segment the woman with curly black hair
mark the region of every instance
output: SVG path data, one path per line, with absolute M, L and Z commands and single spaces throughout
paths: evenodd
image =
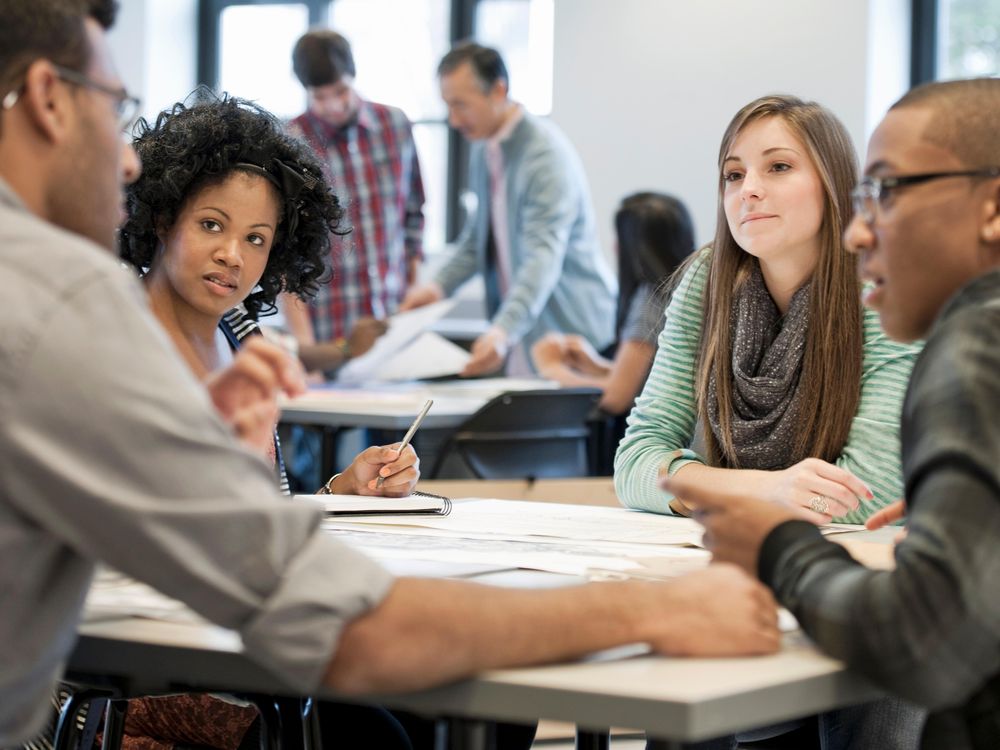
M 256 316 L 273 308 L 277 295 L 283 291 L 310 297 L 324 276 L 331 232 L 337 233 L 342 211 L 310 150 L 283 133 L 279 120 L 261 108 L 240 98 L 212 97 L 188 107 L 181 103 L 161 113 L 153 124 L 140 120 L 134 145 L 144 164 L 142 176 L 127 189 L 127 217 L 120 234 L 121 256 L 140 270 L 155 314 L 197 377 L 204 378 L 230 361 L 244 338 L 259 333 Z M 190 744 L 236 750 L 256 719 L 256 709 L 239 707 L 205 695 L 131 700 L 126 725 L 125 748 Z M 362 451 L 345 471 L 331 478 L 320 491 L 338 494 L 408 495 L 419 477 L 418 460 L 410 446 L 400 455 L 397 446 L 378 446 Z M 349 715 L 343 723 L 361 726 L 370 735 L 402 738 L 401 728 L 384 711 L 327 705 L 326 717 Z M 264 447 L 276 463 L 282 488 L 288 490 L 276 436 Z

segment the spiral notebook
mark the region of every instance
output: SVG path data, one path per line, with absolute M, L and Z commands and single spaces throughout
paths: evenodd
M 295 495 L 296 500 L 304 500 L 317 503 L 323 506 L 327 515 L 338 516 L 420 514 L 446 516 L 451 512 L 452 504 L 450 498 L 423 492 L 415 491 L 409 496 L 397 498 L 393 497 L 325 494 L 319 495 Z

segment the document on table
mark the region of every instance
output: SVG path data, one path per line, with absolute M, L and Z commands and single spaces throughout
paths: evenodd
M 181 602 L 164 595 L 147 585 L 111 569 L 102 568 L 95 577 L 85 603 L 83 619 L 92 621 L 112 618 L 133 617 L 173 622 L 190 623 L 200 623 L 205 621 Z
M 514 539 L 482 535 L 446 535 L 439 530 L 344 523 L 339 522 L 323 526 L 339 539 L 392 568 L 394 560 L 424 560 L 457 565 L 472 564 L 495 566 L 499 569 L 526 569 L 599 579 L 620 579 L 628 577 L 659 579 L 672 577 L 707 565 L 710 557 L 704 550 L 681 547 L 664 547 L 652 548 L 647 545 L 626 545 L 595 541 L 577 542 L 569 540 L 543 537 Z
M 298 494 L 293 496 L 296 501 L 309 502 L 321 505 L 328 516 L 348 516 L 352 517 L 372 515 L 425 514 L 444 516 L 450 513 L 452 506 L 451 500 L 437 495 L 416 492 L 405 497 L 393 497 L 326 494 Z
M 446 363 L 451 372 L 437 372 L 438 375 L 456 374 L 464 365 L 458 366 L 459 357 L 456 351 L 463 352 L 459 347 L 434 334 L 435 339 L 427 339 L 422 336 L 434 322 L 444 316 L 455 305 L 455 300 L 446 300 L 395 315 L 388 319 L 388 330 L 376 340 L 375 344 L 368 352 L 353 359 L 341 368 L 337 375 L 338 382 L 355 384 L 394 379 L 386 376 L 385 372 L 402 377 L 396 379 L 417 380 L 420 376 L 412 367 L 418 359 L 425 359 L 424 366 L 428 371 L 441 369 Z M 439 366 L 432 368 L 436 363 L 428 357 L 419 353 L 425 347 L 429 347 L 429 356 L 438 356 L 443 359 Z M 411 346 L 419 339 L 424 342 L 415 349 Z M 390 366 L 397 358 L 401 360 L 400 366 Z M 405 366 L 412 366 L 408 371 Z
M 617 508 L 569 505 L 553 503 L 488 499 L 466 499 L 454 504 L 452 513 L 448 518 L 387 516 L 358 519 L 358 523 L 388 526 L 405 526 L 439 530 L 454 534 L 467 533 L 512 539 L 527 539 L 550 537 L 573 541 L 597 541 L 657 545 L 699 545 L 703 531 L 702 527 L 691 519 L 653 514 Z

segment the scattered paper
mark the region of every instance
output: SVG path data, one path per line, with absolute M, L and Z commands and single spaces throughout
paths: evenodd
M 347 383 L 363 383 L 377 378 L 388 362 L 436 321 L 448 313 L 455 304 L 455 299 L 449 299 L 395 315 L 389 318 L 387 331 L 377 339 L 372 348 L 364 354 L 352 359 L 338 371 L 337 381 Z

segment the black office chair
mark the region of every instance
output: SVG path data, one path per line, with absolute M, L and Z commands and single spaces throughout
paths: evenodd
M 510 391 L 497 396 L 468 418 L 443 442 L 429 477 L 433 479 L 452 478 L 503 479 L 574 477 L 587 476 L 592 474 L 588 452 L 589 422 L 601 395 L 600 390 L 592 388 L 569 388 L 553 390 Z

